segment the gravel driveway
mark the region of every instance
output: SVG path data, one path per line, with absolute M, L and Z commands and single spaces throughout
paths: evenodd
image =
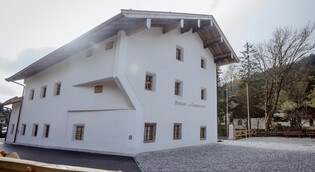
M 199 146 L 183 148 L 139 154 L 135 158 L 139 166 L 142 171 L 213 171 L 311 171 L 315 172 L 315 139 L 303 138 L 263 137 L 256 137 L 254 138 L 250 138 L 238 140 L 224 140 L 223 142 Z

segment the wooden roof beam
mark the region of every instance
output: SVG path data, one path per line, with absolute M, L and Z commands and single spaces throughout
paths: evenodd
M 204 42 L 204 48 L 208 48 L 213 45 L 215 44 L 222 43 L 223 43 L 223 39 L 220 35 L 220 37 L 217 37 L 213 39 L 210 41 Z
M 212 20 L 203 21 L 199 20 L 197 22 L 197 27 L 193 27 L 192 33 L 193 32 L 194 33 L 199 31 L 200 30 L 204 29 L 205 27 L 212 26 L 210 27 L 214 26 Z
M 227 58 L 229 58 L 233 59 L 233 53 L 224 53 L 226 54 L 219 55 L 214 57 L 214 62 L 216 63 L 223 60 L 227 60 Z
M 179 28 L 183 28 L 184 26 L 184 20 L 182 19 L 178 21 L 170 24 L 164 27 L 163 28 L 163 34 L 165 34 Z
M 126 31 L 126 35 L 129 36 L 145 29 L 147 29 L 151 28 L 151 19 L 146 19 L 145 21 L 141 22 L 135 26 L 129 29 L 124 30 Z

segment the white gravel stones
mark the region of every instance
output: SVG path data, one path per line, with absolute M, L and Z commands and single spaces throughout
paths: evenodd
M 315 171 L 315 139 L 305 138 L 302 139 L 298 138 L 263 137 L 262 137 L 255 137 L 239 140 L 225 140 L 220 143 L 210 144 L 202 146 L 189 147 L 176 149 L 138 154 L 135 158 L 138 163 L 141 170 L 150 172 L 159 171 L 240 171 Z

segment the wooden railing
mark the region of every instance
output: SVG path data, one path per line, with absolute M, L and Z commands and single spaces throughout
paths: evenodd
M 256 138 L 257 133 L 255 129 L 250 130 L 244 129 L 240 129 L 238 130 L 234 130 L 234 137 L 235 139 L 240 138 L 246 137 L 244 138 L 255 136 Z

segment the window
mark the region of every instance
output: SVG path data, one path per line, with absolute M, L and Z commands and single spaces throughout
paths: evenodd
M 206 100 L 206 89 L 202 88 L 201 91 L 201 100 Z
M 46 96 L 47 86 L 43 86 L 41 90 L 41 98 L 45 98 Z
M 15 124 L 11 124 L 11 127 L 10 134 L 13 134 L 14 132 Z
M 181 139 L 182 128 L 182 124 L 178 123 L 176 123 L 174 124 L 173 135 L 173 139 L 176 140 Z
M 26 124 L 22 124 L 22 128 L 21 135 L 24 136 L 26 131 Z
M 49 124 L 45 124 L 44 126 L 44 130 L 43 134 L 45 134 L 43 136 L 44 138 L 48 138 L 49 137 L 50 125 Z
M 182 81 L 175 81 L 175 89 L 174 94 L 180 96 L 182 96 L 183 90 L 182 92 L 183 88 L 182 90 L 183 86 L 183 85 Z
M 84 125 L 75 125 L 75 135 L 74 139 L 77 140 L 83 140 L 84 132 Z
M 94 93 L 102 93 L 103 87 L 102 85 L 97 85 L 99 86 L 95 86 L 94 89 Z
M 93 54 L 93 49 L 91 48 L 87 50 L 86 53 L 86 57 L 91 57 Z
M 55 85 L 55 90 L 54 95 L 58 96 L 59 94 L 60 96 L 61 90 L 61 82 L 57 83 Z
M 32 136 L 36 137 L 38 132 L 38 124 L 34 124 L 33 127 L 33 129 Z
M 145 83 L 145 88 L 146 90 L 155 91 L 155 74 L 148 73 L 146 74 Z
M 243 125 L 242 122 L 243 124 L 242 120 L 238 120 L 238 125 Z
M 205 140 L 206 138 L 206 127 L 204 126 L 203 125 L 200 129 L 200 138 L 201 140 Z
M 105 50 L 109 50 L 113 48 L 113 41 L 106 43 L 106 45 Z
M 36 90 L 32 89 L 31 88 L 29 96 L 29 100 L 33 100 L 34 98 L 35 91 Z
M 144 136 L 144 142 L 153 142 L 155 141 L 156 129 L 156 123 L 145 123 Z
M 176 47 L 176 59 L 179 61 L 183 61 L 183 48 L 179 47 Z
M 206 59 L 205 58 L 201 58 L 201 68 L 206 69 Z

